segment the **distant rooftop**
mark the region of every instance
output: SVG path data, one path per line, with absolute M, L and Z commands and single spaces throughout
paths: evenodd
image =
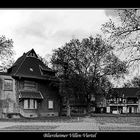
M 140 95 L 140 88 L 134 88 L 136 87 L 132 88 L 114 88 L 109 91 L 110 92 L 114 93 L 112 94 L 117 94 L 121 96 L 128 97 L 136 97 Z

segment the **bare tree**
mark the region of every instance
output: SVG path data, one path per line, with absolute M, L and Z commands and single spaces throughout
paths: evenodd
M 1 36 L 0 39 L 0 71 L 6 71 L 8 67 L 9 68 L 14 63 L 13 54 L 14 54 L 13 47 L 13 41 L 10 39 L 6 39 L 6 37 L 5 36 Z
M 125 59 L 126 60 L 128 65 L 134 71 L 136 68 L 137 66 L 139 69 L 140 51 L 140 9 L 118 9 L 114 11 L 118 14 L 117 15 L 115 20 L 111 19 L 109 21 L 102 25 L 102 30 L 105 34 L 105 35 L 109 36 L 110 43 L 114 46 L 114 48 L 122 54 L 123 59 Z

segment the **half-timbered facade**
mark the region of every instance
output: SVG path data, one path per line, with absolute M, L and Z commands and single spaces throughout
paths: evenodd
M 114 88 L 110 91 L 110 95 L 107 99 L 107 105 L 106 109 L 107 113 L 112 113 L 116 114 L 121 113 L 140 113 L 140 88 Z

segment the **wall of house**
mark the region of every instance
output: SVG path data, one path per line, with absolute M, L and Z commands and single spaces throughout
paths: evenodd
M 37 88 L 36 90 L 41 92 L 41 93 L 44 98 L 42 99 L 37 100 L 37 109 L 24 109 L 23 106 L 23 101 L 22 99 L 19 103 L 20 107 L 20 112 L 23 116 L 27 117 L 46 116 L 58 116 L 59 114 L 60 107 L 59 106 L 59 99 L 58 90 L 54 88 L 51 88 L 49 85 L 50 83 L 46 81 L 35 81 L 37 84 Z M 20 90 L 24 90 L 24 81 L 22 79 L 17 81 L 17 93 L 18 95 Z M 48 109 L 48 101 L 51 100 L 53 101 L 54 108 L 52 109 Z
M 0 106 L 0 116 L 1 118 L 5 117 L 7 113 L 18 113 L 18 106 L 16 93 L 15 88 L 15 80 L 10 76 L 4 75 L 0 75 L 0 103 L 1 101 Z M 12 90 L 5 90 L 4 87 L 4 80 L 7 79 L 14 81 L 11 83 L 13 83 L 12 86 Z
M 140 112 L 140 97 L 138 100 L 138 110 L 137 110 L 139 114 Z
M 138 113 L 138 106 L 129 105 L 128 107 L 127 105 L 127 113 Z
M 38 117 L 38 110 L 36 109 L 24 109 L 24 106 L 23 101 L 25 100 L 23 100 L 19 102 L 20 110 L 20 114 L 25 117 Z
M 48 82 L 39 82 L 38 85 L 38 89 L 42 94 L 44 98 L 40 103 L 38 110 L 41 117 L 42 116 L 48 116 L 52 114 L 53 115 L 54 113 L 54 116 L 58 116 L 59 114 L 60 108 L 60 104 L 58 103 L 60 103 L 58 90 L 54 88 L 49 86 L 50 83 Z M 48 109 L 48 101 L 51 100 L 53 101 L 54 108 L 52 109 Z

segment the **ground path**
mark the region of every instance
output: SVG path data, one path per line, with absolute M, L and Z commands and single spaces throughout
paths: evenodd
M 0 121 L 0 131 L 62 131 L 64 132 L 69 131 L 73 132 L 78 131 L 88 131 L 92 132 L 109 131 L 136 131 L 140 132 L 140 117 L 78 117 L 80 118 L 76 118 L 75 121 L 72 122 L 60 121 L 55 122 L 51 121 L 52 122 L 46 121 L 35 121 L 31 122 L 29 121 L 25 122 L 15 121 L 8 121 L 10 122 L 4 121 Z

